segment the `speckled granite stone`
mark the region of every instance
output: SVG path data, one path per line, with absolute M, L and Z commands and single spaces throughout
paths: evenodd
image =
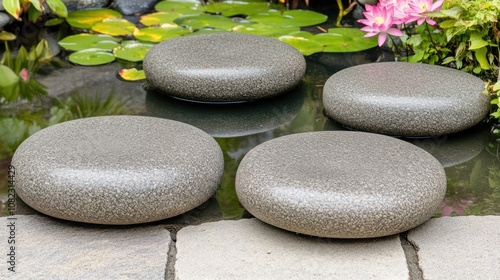
M 157 118 L 134 116 L 109 116 L 75 120 L 52 126 L 37 132 L 21 144 L 15 153 L 12 162 L 16 169 L 16 191 L 23 201 L 40 212 L 55 217 L 75 221 L 102 224 L 130 224 L 150 222 L 178 215 L 194 208 L 210 198 L 217 189 L 223 170 L 223 154 L 215 140 L 201 130 L 183 123 Z
M 283 229 L 313 236 L 343 238 L 367 238 L 383 236 L 399 233 L 415 227 L 430 218 L 443 200 L 446 189 L 446 178 L 443 168 L 437 160 L 425 151 L 413 145 L 397 139 L 386 136 L 361 132 L 339 131 L 326 131 L 294 134 L 277 138 L 259 145 L 246 154 L 239 166 L 236 177 L 236 192 L 241 203 L 251 214 L 265 222 Z
M 290 90 L 298 84 L 305 73 L 306 65 L 303 55 L 294 48 L 287 44 L 274 39 L 259 36 L 226 32 L 176 38 L 162 42 L 151 49 L 144 59 L 144 69 L 149 84 L 152 88 L 171 96 L 193 100 L 216 102 L 248 101 L 271 97 Z
M 163 95 L 156 92 L 148 92 L 146 96 L 146 107 L 149 116 L 160 117 L 179 121 L 190 124 L 201 129 L 214 137 L 226 138 L 233 137 L 237 137 L 259 133 L 273 129 L 289 122 L 296 116 L 301 109 L 304 102 L 305 96 L 303 87 L 299 86 L 295 90 L 269 99 L 252 102 L 248 102 L 231 104 L 211 104 L 185 101 Z
M 349 68 L 336 73 L 329 78 L 324 86 L 323 99 L 325 110 L 328 116 L 349 127 L 359 130 L 399 136 L 429 136 L 442 135 L 457 132 L 471 127 L 480 122 L 487 114 L 489 110 L 489 97 L 481 93 L 484 89 L 484 84 L 481 79 L 461 71 L 441 66 L 400 62 L 385 62 L 361 65 Z

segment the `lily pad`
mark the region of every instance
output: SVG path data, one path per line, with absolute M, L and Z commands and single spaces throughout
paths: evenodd
M 135 68 L 132 68 L 128 69 L 123 69 L 119 71 L 119 75 L 123 80 L 130 81 L 136 81 L 143 80 L 146 78 L 144 70 L 138 70 Z
M 199 2 L 181 2 L 165 1 L 161 1 L 155 5 L 155 10 L 159 12 L 165 12 L 174 14 L 179 15 L 196 14 L 201 13 L 205 10 L 205 6 L 201 6 Z
M 5 88 L 13 85 L 17 83 L 19 79 L 19 77 L 8 67 L 4 65 L 0 65 L 0 88 Z
M 174 24 L 174 20 L 180 16 L 181 16 L 181 14 L 162 12 L 156 12 L 158 13 L 154 13 L 142 16 L 140 20 L 141 23 L 146 26 L 150 26 L 166 24 Z
M 120 18 L 123 16 L 119 12 L 109 9 L 92 9 L 88 10 L 81 10 L 72 12 L 68 14 L 67 21 L 70 25 L 76 28 L 86 29 L 90 29 L 95 23 L 100 22 L 107 18 Z
M 205 28 L 203 29 L 197 30 L 194 32 L 183 35 L 186 36 L 192 36 L 205 34 L 209 34 L 223 32 L 227 32 L 229 31 L 219 29 L 209 28 Z
M 111 50 L 118 46 L 119 46 L 120 39 L 108 35 L 100 34 L 91 34 L 81 33 L 83 34 L 72 35 L 65 38 L 59 41 L 59 45 L 65 49 L 73 51 L 78 51 L 91 48 L 96 48 L 108 50 Z
M 116 58 L 128 61 L 134 62 L 138 62 L 143 60 L 146 53 L 155 45 L 151 44 L 146 44 L 136 41 L 128 41 L 123 45 L 118 47 L 113 50 L 113 53 Z
M 273 26 L 277 27 L 290 26 L 295 26 L 302 27 L 315 25 L 320 24 L 326 21 L 328 17 L 325 15 L 315 12 L 307 10 L 292 10 L 281 12 L 276 10 L 272 10 L 266 13 L 262 13 L 251 15 L 246 18 L 251 21 Z
M 169 39 L 181 36 L 185 34 L 190 33 L 190 30 L 185 28 L 176 26 L 177 27 L 149 27 L 141 29 L 137 29 L 134 33 L 135 38 L 142 41 L 153 42 L 160 42 Z
M 220 14 L 227 17 L 230 17 L 238 15 L 249 15 L 267 12 L 270 8 L 269 3 L 267 2 L 256 2 L 234 1 L 225 1 L 223 2 L 214 2 L 207 6 L 206 12 Z
M 115 60 L 115 56 L 106 50 L 105 49 L 91 48 L 92 49 L 87 49 L 75 52 L 70 55 L 69 59 L 72 63 L 85 66 L 93 66 L 107 64 Z
M 202 29 L 208 27 L 230 31 L 234 27 L 241 24 L 233 22 L 231 19 L 223 16 L 204 14 L 198 15 L 188 15 L 182 16 L 173 21 L 180 26 L 188 26 L 194 30 L 198 29 Z
M 307 56 L 313 54 L 313 53 L 322 52 L 324 48 L 322 44 L 314 40 L 308 39 L 309 38 L 294 36 L 286 35 L 279 37 L 280 42 L 281 41 L 287 43 L 294 47 L 302 53 L 303 55 Z
M 275 38 L 277 39 L 281 36 L 288 35 L 293 32 L 296 32 L 300 30 L 300 27 L 296 26 L 285 27 L 277 28 L 275 26 L 271 26 L 262 24 L 251 24 L 253 25 L 241 26 L 237 26 L 232 29 L 233 33 L 234 32 L 257 35 Z
M 93 31 L 114 36 L 125 36 L 132 35 L 137 27 L 132 23 L 125 19 L 113 18 L 107 18 L 100 22 L 94 24 L 91 28 Z
M 378 45 L 376 35 L 375 37 L 367 38 L 364 37 L 365 33 L 357 28 L 330 28 L 328 33 L 325 33 L 314 35 L 314 40 L 320 43 L 324 46 L 324 52 L 336 53 L 349 52 L 356 52 L 365 50 L 376 47 Z

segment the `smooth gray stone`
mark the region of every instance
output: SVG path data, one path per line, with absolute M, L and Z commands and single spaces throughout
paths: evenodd
M 4 13 L 0 12 L 0 30 L 10 22 L 10 18 L 9 15 L 8 15 Z
M 92 9 L 103 8 L 107 6 L 109 2 L 109 0 L 62 0 L 62 1 L 66 6 L 68 10 L 68 12 L 79 10 Z
M 473 279 L 482 280 L 499 280 L 500 272 L 500 216 L 463 216 L 461 217 L 446 217 L 430 220 L 409 232 L 408 239 L 417 248 L 418 260 L 423 273 L 423 279 L 442 279 L 465 280 Z
M 144 70 L 150 87 L 167 95 L 192 100 L 215 102 L 249 101 L 271 97 L 288 91 L 298 85 L 305 73 L 306 63 L 302 54 L 294 48 L 287 44 L 274 39 L 252 35 L 227 32 L 209 34 L 176 38 L 162 42 L 151 49 L 144 59 Z
M 489 111 L 489 97 L 481 93 L 484 89 L 484 84 L 482 80 L 465 72 L 441 66 L 414 63 L 398 62 L 384 62 L 360 65 L 345 69 L 332 75 L 325 84 L 323 94 L 323 103 L 327 115 L 337 121 L 353 129 L 399 136 L 431 136 L 449 134 L 464 130 L 475 125 L 484 119 Z
M 90 279 L 152 279 L 159 280 L 164 278 L 171 239 L 169 232 L 162 226 L 108 228 L 91 226 L 63 221 L 37 215 L 17 215 L 8 217 L 1 217 L 2 230 L 0 230 L 0 237 L 4 244 L 2 251 L 2 260 L 0 264 L 0 279 Z M 15 247 L 15 274 L 7 269 L 11 266 L 7 261 L 11 245 Z M 6 244 L 11 234 L 8 226 L 12 221 L 14 224 L 15 244 Z
M 194 279 L 269 279 L 277 280 L 286 279 L 368 279 L 395 280 L 408 279 L 409 275 L 405 257 L 398 236 L 366 240 L 340 240 L 308 237 L 280 230 L 265 224 L 255 219 L 244 219 L 236 221 L 222 221 L 183 228 L 177 233 L 175 273 L 177 279 L 185 280 Z
M 236 191 L 241 204 L 254 216 L 267 223 L 293 232 L 322 237 L 347 238 L 370 238 L 400 233 L 421 224 L 433 215 L 444 198 L 446 189 L 446 176 L 443 168 L 437 160 L 425 151 L 409 143 L 387 136 L 360 132 L 342 131 L 323 131 L 288 135 L 271 140 L 260 145 L 248 152 L 239 165 L 236 176 Z
M 269 99 L 252 102 L 248 102 L 232 104 L 210 104 L 195 102 L 189 102 L 165 96 L 155 92 L 148 92 L 146 98 L 146 107 L 149 116 L 160 117 L 175 120 L 190 124 L 201 129 L 214 137 L 224 138 L 237 137 L 254 134 L 270 130 L 292 121 L 301 109 L 305 98 L 303 87 L 300 86 L 293 91 Z
M 113 3 L 114 8 L 122 14 L 125 15 L 143 14 L 152 11 L 155 5 L 159 0 L 143 0 L 139 1 L 135 0 L 114 0 Z
M 133 224 L 155 221 L 175 216 L 187 212 L 209 199 L 217 189 L 223 172 L 223 157 L 221 149 L 212 137 L 195 127 L 179 122 L 157 118 L 134 116 L 109 116 L 103 117 L 80 119 L 51 126 L 36 133 L 23 142 L 15 152 L 12 162 L 16 169 L 16 191 L 23 201 L 34 209 L 50 216 L 75 221 L 100 224 Z

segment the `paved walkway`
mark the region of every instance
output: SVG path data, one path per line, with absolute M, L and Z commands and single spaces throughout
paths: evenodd
M 1 217 L 0 243 L 1 263 L 0 279 L 325 279 L 500 279 L 500 216 L 474 216 L 432 219 L 406 234 L 374 239 L 354 240 L 326 239 L 304 236 L 274 228 L 255 219 L 210 222 L 195 226 L 188 226 L 181 229 L 171 224 L 156 224 L 133 226 L 96 226 L 57 220 L 36 214 Z

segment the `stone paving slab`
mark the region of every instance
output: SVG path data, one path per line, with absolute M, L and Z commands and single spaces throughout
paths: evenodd
M 408 279 L 409 276 L 405 257 L 398 235 L 374 239 L 347 240 L 319 238 L 300 235 L 282 230 L 263 223 L 255 219 L 235 221 L 222 221 L 183 228 L 177 234 L 177 258 L 175 266 L 176 279 L 305 279 Z
M 161 226 L 123 227 L 95 226 L 56 220 L 38 215 L 18 215 L 9 217 L 0 217 L 0 279 L 164 279 L 171 234 Z M 11 265 L 7 262 L 11 253 L 10 246 L 15 246 L 15 273 L 8 270 Z M 11 240 L 15 240 L 15 244 L 7 244 Z
M 500 279 L 500 216 L 466 216 L 462 217 L 447 217 L 430 220 L 415 229 L 410 231 L 408 235 L 408 240 L 417 246 L 419 263 L 422 270 L 424 279 L 437 279 L 442 280 L 451 279 L 456 280 L 465 279 Z

